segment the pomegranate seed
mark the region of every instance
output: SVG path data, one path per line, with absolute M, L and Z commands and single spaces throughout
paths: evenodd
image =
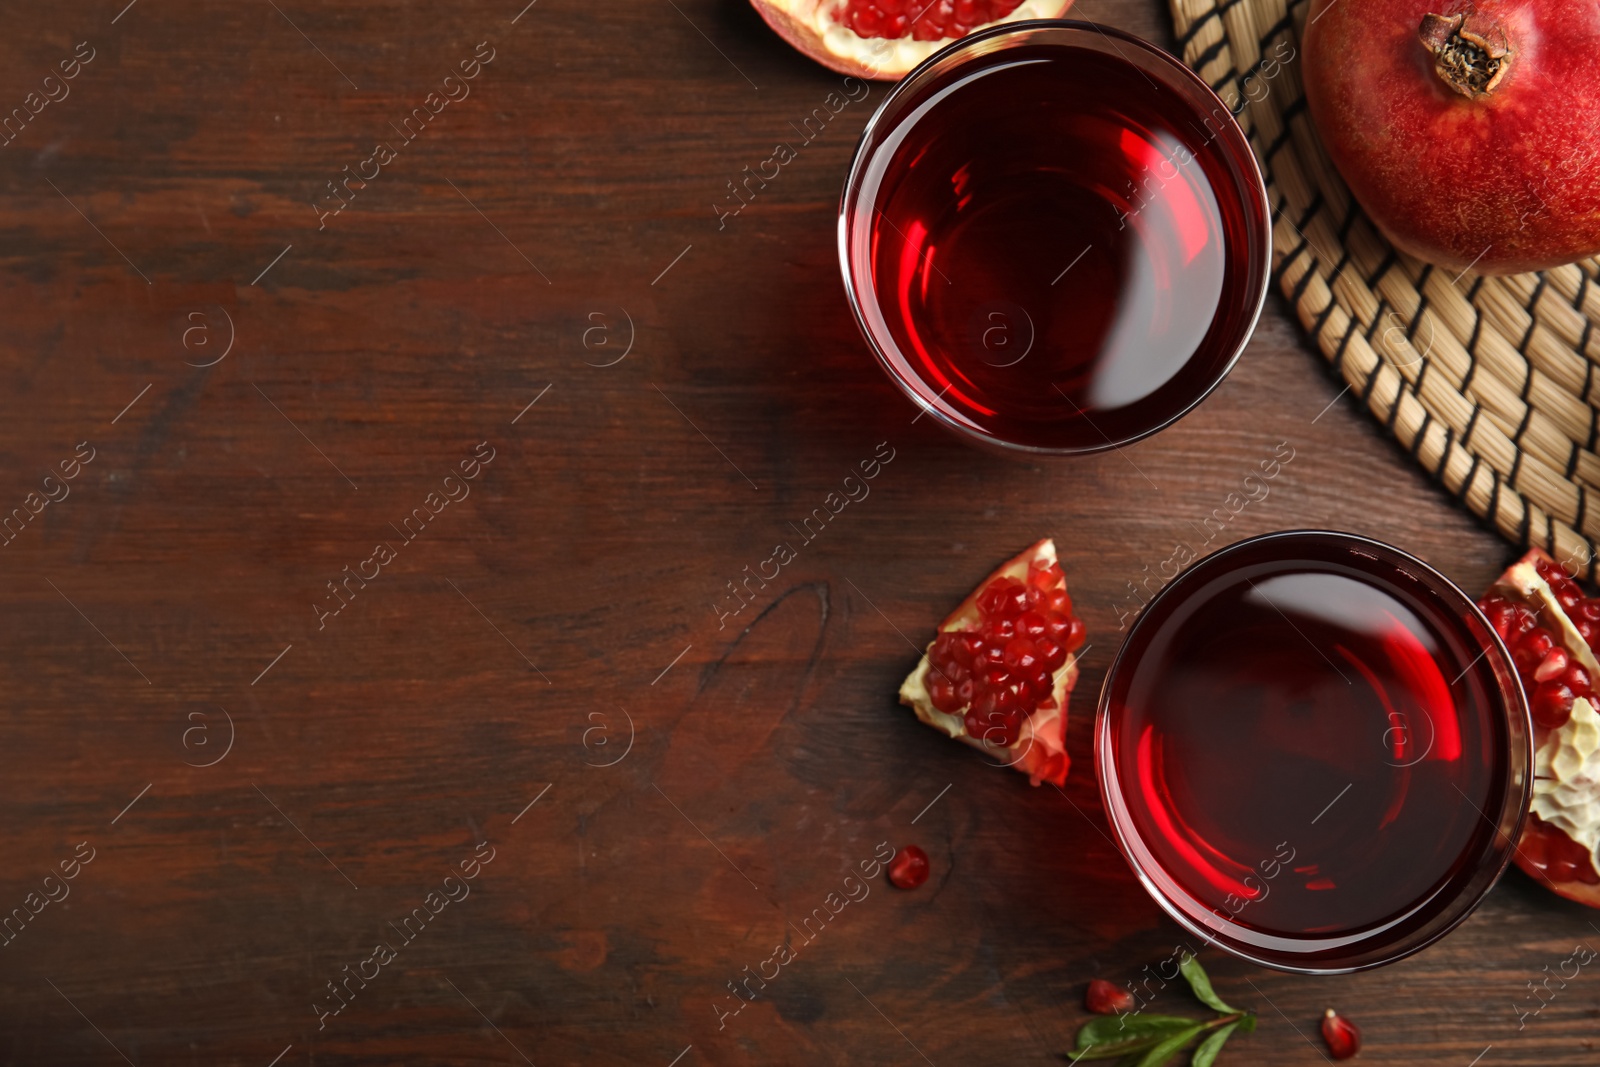
M 1326 1011 L 1321 1024 L 1322 1033 L 1330 1051 L 1332 1058 L 1338 1060 L 1348 1059 L 1359 1053 L 1361 1038 L 1359 1027 L 1330 1008 Z
M 969 677 L 956 684 L 956 699 L 958 708 L 970 705 L 976 694 L 976 683 Z
M 1008 641 L 1016 635 L 1016 620 L 1010 617 L 1003 617 L 992 622 L 988 629 L 995 639 L 1002 643 Z
M 1587 599 L 1579 606 L 1577 614 L 1583 619 L 1592 622 L 1600 622 L 1600 599 Z
M 1494 604 L 1487 604 L 1482 607 L 1486 617 L 1497 634 L 1504 640 L 1509 636 L 1512 619 L 1511 607 L 1503 602 Z
M 1546 875 L 1549 880 L 1556 883 L 1575 881 L 1577 878 L 1578 868 L 1567 859 L 1557 859 L 1547 868 Z
M 892 884 L 898 888 L 905 890 L 915 889 L 925 883 L 929 874 L 930 867 L 927 855 L 919 846 L 906 846 L 898 851 L 892 859 L 888 869 L 888 875 Z
M 1048 626 L 1045 617 L 1036 611 L 1031 610 L 1026 612 L 1018 619 L 1017 626 L 1019 634 L 1031 639 L 1037 639 L 1047 634 Z
M 1065 664 L 1068 654 L 1064 647 L 1047 636 L 1036 641 L 1036 646 L 1041 660 L 1045 668 L 1052 672 L 1060 668 Z
M 1555 843 L 1558 854 L 1554 857 L 1546 873 L 1551 882 L 1567 882 L 1578 881 L 1587 870 L 1592 870 L 1588 853 L 1582 847 L 1563 834 Z
M 1517 845 L 1518 852 L 1535 868 L 1542 871 L 1548 866 L 1548 849 L 1551 839 L 1545 825 L 1536 814 L 1530 817 L 1529 830 Z
M 1564 835 L 1565 839 L 1564 848 L 1569 859 L 1576 864 L 1588 864 L 1590 860 L 1590 852 L 1582 844 L 1571 838 Z
M 1513 607 L 1514 622 L 1513 633 L 1518 634 L 1525 633 L 1535 628 L 1537 621 L 1537 615 L 1525 605 L 1519 604 Z
M 1008 747 L 1004 744 L 1005 730 L 1005 718 L 998 710 L 980 714 L 969 713 L 964 719 L 964 725 L 969 736 L 982 743 L 1001 748 Z
M 1557 593 L 1557 599 L 1565 612 L 1571 614 L 1582 600 L 1581 592 L 1574 586 L 1569 584 Z
M 1134 999 L 1128 990 L 1103 979 L 1092 979 L 1088 986 L 1085 998 L 1085 1007 L 1091 1012 L 1103 1015 L 1121 1014 L 1132 1009 L 1135 1004 Z
M 1540 659 L 1554 647 L 1554 639 L 1550 634 L 1542 630 L 1537 630 L 1523 636 L 1517 643 L 1517 647 L 1527 651 L 1537 659 Z
M 1583 666 L 1574 662 L 1567 669 L 1561 677 L 1561 681 L 1571 689 L 1576 697 L 1593 698 L 1592 681 L 1588 672 Z
M 1575 697 L 1567 686 L 1557 681 L 1547 681 L 1540 684 L 1533 694 L 1529 703 L 1531 716 L 1536 724 L 1551 729 L 1557 729 L 1569 722 Z
M 1008 669 L 1015 673 L 1030 674 L 1037 666 L 1039 662 L 1038 652 L 1032 640 L 1019 635 L 1008 642 L 1005 649 L 1005 662 Z M 1566 668 L 1564 663 L 1562 669 Z
M 955 713 L 962 705 L 958 702 L 956 687 L 948 678 L 941 675 L 934 675 L 928 683 L 929 698 L 937 709 L 948 714 Z
M 1529 859 L 1547 880 L 1553 883 L 1577 881 L 1590 885 L 1600 884 L 1600 873 L 1596 872 L 1589 852 L 1583 846 L 1555 828 L 1538 820 L 1528 835 L 1527 845 L 1534 846 Z M 1518 845 L 1526 856 L 1530 853 L 1526 845 Z
M 1005 655 L 1003 642 L 997 644 L 991 643 L 984 646 L 975 669 L 986 668 L 1003 668 Z
M 1009 748 L 1015 748 L 1020 741 L 1022 736 L 1022 722 L 1020 719 L 1015 723 L 1008 723 L 1006 729 L 1006 743 L 1004 747 Z
M 1554 642 L 1550 634 L 1542 630 L 1534 630 L 1516 639 L 1512 648 L 1512 657 L 1518 673 L 1526 678 L 1534 672 L 1554 646 Z
M 1009 748 L 1015 746 L 1021 738 L 1022 726 L 1025 719 L 1025 713 L 1019 708 L 1009 712 L 1005 713 L 999 725 L 1000 729 L 998 735 L 991 739 L 998 747 Z
M 1070 620 L 1069 627 L 1063 639 L 1063 644 L 1069 652 L 1074 652 L 1083 644 L 1086 634 L 1086 627 L 1081 619 L 1074 617 Z
M 1544 682 L 1559 677 L 1565 672 L 1569 664 L 1569 657 L 1564 649 L 1553 648 L 1547 654 L 1534 672 L 1535 681 Z

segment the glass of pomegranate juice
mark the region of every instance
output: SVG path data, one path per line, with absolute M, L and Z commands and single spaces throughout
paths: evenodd
M 1343 533 L 1293 530 L 1243 541 L 1195 563 L 1154 597 L 1139 616 L 1106 679 L 1098 710 L 1096 759 L 1102 795 L 1122 849 L 1151 896 L 1179 923 L 1209 943 L 1264 966 L 1306 973 L 1336 973 L 1378 966 L 1415 953 L 1460 923 L 1499 877 L 1513 851 L 1531 790 L 1531 722 L 1510 654 L 1469 597 L 1424 563 L 1382 543 Z
M 925 61 L 892 90 L 865 129 L 842 198 L 838 238 L 845 286 L 862 332 L 893 381 L 938 421 L 971 441 L 1007 451 L 1041 454 L 1089 453 L 1126 444 L 1162 429 L 1196 405 L 1225 377 L 1253 331 L 1269 281 L 1271 238 L 1266 190 L 1248 142 L 1226 105 L 1180 61 L 1131 35 L 1083 21 L 1030 21 L 1005 25 L 968 36 Z

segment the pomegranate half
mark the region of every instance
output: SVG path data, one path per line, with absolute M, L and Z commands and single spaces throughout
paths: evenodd
M 1063 743 L 1068 697 L 1079 675 L 1075 651 L 1084 644 L 1085 626 L 1075 615 L 1052 540 L 1044 539 L 996 569 L 939 627 L 939 632 L 900 689 L 900 702 L 911 707 L 921 721 L 1029 775 L 1034 786 L 1043 781 L 1063 785 L 1070 763 Z
M 1372 220 L 1399 249 L 1454 271 L 1499 274 L 1546 269 L 1600 253 L 1600 29 L 1600 3 L 1543 0 L 1313 0 L 1305 22 L 1303 83 L 1310 112 L 1331 159 Z
M 837 72 L 866 79 L 897 80 L 944 46 L 976 30 L 1003 23 L 1040 18 L 1059 18 L 1070 7 L 1072 0 L 750 0 L 763 19 L 796 49 Z
M 1518 867 L 1562 896 L 1600 908 L 1600 770 L 1600 700 L 1594 687 L 1600 673 L 1594 647 L 1600 643 L 1600 599 L 1585 598 L 1576 582 L 1547 554 L 1536 548 L 1512 566 L 1494 584 L 1479 605 L 1510 651 L 1527 696 L 1535 731 L 1535 762 L 1531 812 L 1514 856 Z

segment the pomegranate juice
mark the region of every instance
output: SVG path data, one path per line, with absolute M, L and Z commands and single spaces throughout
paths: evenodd
M 1264 286 L 1259 182 L 1252 163 L 1237 159 L 1237 131 L 1228 112 L 1170 84 L 1136 41 L 1105 49 L 1110 40 L 1087 26 L 1085 48 L 1027 43 L 974 57 L 914 86 L 862 177 L 871 270 L 855 274 L 857 304 L 891 371 L 950 422 L 990 439 L 1039 449 L 1095 449 L 1135 439 L 1176 419 L 1220 380 L 1252 327 Z
M 1458 921 L 1461 898 L 1492 883 L 1510 848 L 1501 813 L 1514 805 L 1518 817 L 1526 784 L 1526 714 L 1519 700 L 1507 713 L 1507 662 L 1477 617 L 1457 613 L 1448 593 L 1375 551 L 1352 550 L 1331 534 L 1286 534 L 1246 542 L 1198 564 L 1145 610 L 1107 683 L 1100 753 L 1109 805 L 1135 865 L 1167 903 L 1220 942 L 1269 965 L 1331 969 L 1370 965 L 1420 947 Z

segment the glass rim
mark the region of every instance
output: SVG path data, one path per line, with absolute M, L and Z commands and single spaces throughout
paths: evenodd
M 1253 337 L 1271 285 L 1273 236 L 1271 204 L 1259 160 L 1234 112 L 1201 77 L 1168 51 L 1128 31 L 1082 19 L 1030 19 L 999 24 L 967 35 L 921 61 L 892 87 L 867 121 L 853 153 L 839 205 L 837 235 L 842 280 L 857 327 L 889 379 L 922 410 L 956 435 L 1004 452 L 1035 456 L 1095 455 L 1131 445 L 1165 430 L 1193 411 L 1227 379 Z M 1112 440 L 1076 446 L 1037 446 L 1011 441 L 957 421 L 925 398 L 896 370 L 870 325 L 855 286 L 856 275 L 851 262 L 851 218 L 859 203 L 860 179 L 880 146 L 874 140 L 883 130 L 889 110 L 933 76 L 969 61 L 972 51 L 999 38 L 1012 38 L 999 47 L 1013 47 L 1038 34 L 1065 34 L 1071 41 L 1103 39 L 1123 62 L 1146 71 L 1117 47 L 1117 40 L 1130 45 L 1153 59 L 1165 78 L 1181 80 L 1217 104 L 1225 116 L 1217 138 L 1232 140 L 1230 157 L 1242 164 L 1245 191 L 1254 194 L 1261 211 L 1246 210 L 1261 233 L 1249 262 L 1260 278 L 1248 316 L 1231 343 L 1232 350 L 1203 387 L 1180 408 L 1156 424 Z
M 1471 597 L 1447 576 L 1416 556 L 1387 543 L 1358 534 L 1326 529 L 1296 529 L 1269 532 L 1238 541 L 1194 561 L 1158 591 L 1136 617 L 1107 671 L 1096 706 L 1094 766 L 1102 803 L 1119 851 L 1148 895 L 1179 926 L 1234 957 L 1277 971 L 1310 975 L 1346 974 L 1372 969 L 1408 958 L 1446 936 L 1470 916 L 1508 868 L 1525 824 L 1531 799 L 1535 743 L 1533 726 L 1526 698 L 1507 646 Z M 1119 671 L 1123 669 L 1137 633 L 1156 613 L 1152 611 L 1162 600 L 1193 581 L 1202 570 L 1251 546 L 1329 538 L 1348 547 L 1379 551 L 1395 569 L 1415 572 L 1460 609 L 1468 626 L 1477 625 L 1489 640 L 1483 655 L 1503 680 L 1499 687 L 1507 740 L 1506 798 L 1492 823 L 1495 833 L 1480 851 L 1471 877 L 1435 915 L 1433 923 L 1385 948 L 1381 930 L 1352 939 L 1356 962 L 1329 965 L 1280 959 L 1261 949 L 1227 939 L 1236 924 L 1225 920 L 1218 928 L 1207 927 L 1169 897 L 1136 859 L 1135 843 L 1142 844 L 1145 837 L 1133 827 L 1110 754 L 1111 737 L 1110 699 Z M 1377 952 L 1363 946 L 1369 941 L 1376 942 Z

